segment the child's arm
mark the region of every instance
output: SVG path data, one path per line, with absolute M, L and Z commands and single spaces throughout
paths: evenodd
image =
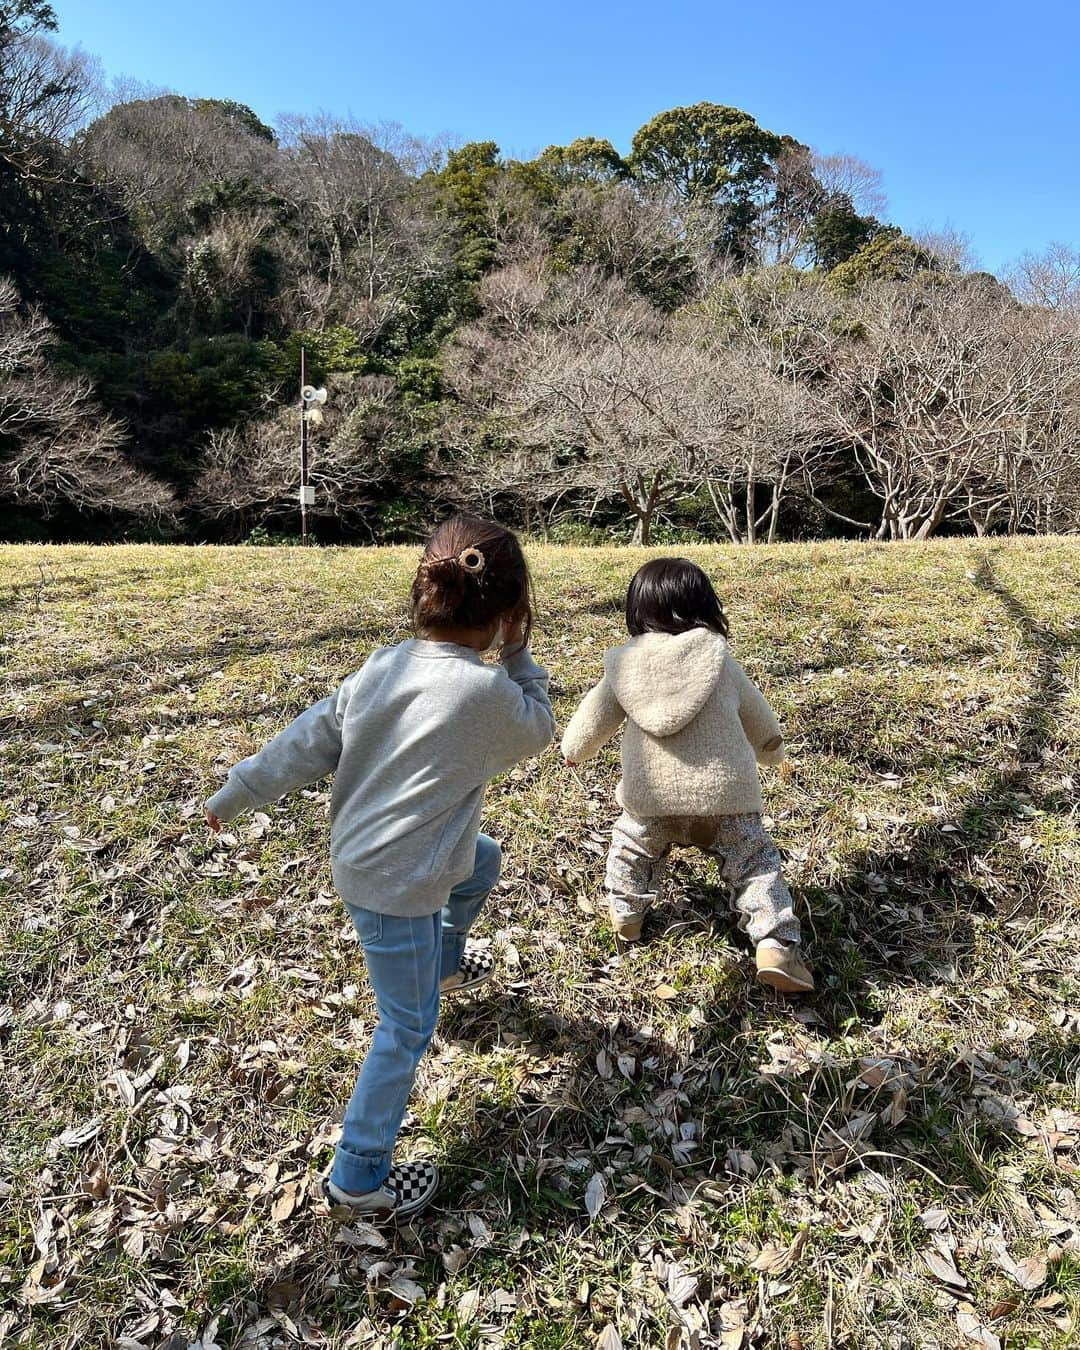
M 765 698 L 738 663 L 731 658 L 739 689 L 739 716 L 748 739 L 755 752 L 758 763 L 766 765 L 780 765 L 785 757 L 782 733 L 778 719 Z
M 549 673 L 534 660 L 529 649 L 523 648 L 500 655 L 501 663 L 509 678 L 510 686 L 506 696 L 506 716 L 499 722 L 499 733 L 488 762 L 488 770 L 492 775 L 505 771 L 521 760 L 540 753 L 549 745 L 554 735 L 555 721 L 548 693 Z
M 256 754 L 233 767 L 224 786 L 206 802 L 206 811 L 214 829 L 214 821 L 227 822 L 245 810 L 254 809 L 325 776 L 336 768 L 341 754 L 341 718 L 347 698 L 348 681 L 339 691 L 305 711 Z
M 589 692 L 573 715 L 564 733 L 561 748 L 565 759 L 572 764 L 580 763 L 594 756 L 617 732 L 627 716 L 605 678 Z

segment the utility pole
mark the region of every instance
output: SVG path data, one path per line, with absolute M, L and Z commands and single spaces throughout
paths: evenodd
M 327 401 L 326 387 L 314 387 L 306 382 L 306 351 L 301 347 L 300 358 L 300 483 L 299 494 L 301 513 L 301 535 L 303 545 L 309 544 L 308 507 L 314 505 L 315 491 L 309 480 L 309 424 L 319 425 L 323 420 L 322 407 Z

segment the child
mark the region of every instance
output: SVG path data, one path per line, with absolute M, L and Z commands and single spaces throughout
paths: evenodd
M 571 765 L 595 755 L 626 720 L 622 746 L 622 780 L 615 795 L 624 812 L 614 827 L 605 878 L 615 933 L 627 942 L 639 940 L 644 913 L 657 897 L 662 864 L 673 845 L 692 845 L 716 857 L 733 891 L 741 926 L 756 943 L 757 978 L 763 983 L 789 993 L 812 991 L 814 979 L 800 956 L 800 927 L 781 873 L 781 859 L 760 818 L 763 806 L 756 763 L 779 765 L 784 756 L 781 732 L 774 713 L 733 656 L 725 640 L 729 629 L 719 600 L 706 574 L 688 559 L 666 558 L 647 562 L 632 579 L 626 601 L 626 622 L 632 641 L 605 654 L 605 676 L 575 712 L 562 741 L 562 753 Z
M 493 973 L 490 958 L 467 948 L 465 938 L 499 875 L 500 847 L 477 829 L 487 780 L 546 747 L 555 733 L 546 672 L 529 655 L 532 616 L 530 575 L 518 541 L 508 530 L 482 519 L 457 517 L 440 524 L 427 544 L 412 587 L 413 639 L 376 650 L 336 693 L 309 709 L 254 756 L 233 767 L 225 786 L 206 802 L 207 821 L 215 833 L 224 821 L 334 772 L 330 814 L 332 874 L 360 938 L 379 1018 L 345 1116 L 343 1132 L 324 1191 L 329 1201 L 373 1218 L 415 1214 L 430 1202 L 438 1186 L 437 1168 L 427 1161 L 392 1165 L 393 1149 L 419 1062 L 434 1033 L 441 994 L 474 989 Z M 496 648 L 499 664 L 484 663 L 480 654 Z

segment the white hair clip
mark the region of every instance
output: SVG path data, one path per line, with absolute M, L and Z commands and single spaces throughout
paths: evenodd
M 477 576 L 485 570 L 486 560 L 482 551 L 475 547 L 467 547 L 458 555 L 456 560 L 465 572 L 471 575 Z

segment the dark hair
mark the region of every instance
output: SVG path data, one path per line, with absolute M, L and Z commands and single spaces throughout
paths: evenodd
M 630 634 L 635 637 L 647 632 L 680 634 L 695 628 L 706 628 L 726 637 L 729 630 L 721 603 L 706 573 L 694 563 L 685 558 L 661 558 L 650 561 L 640 568 L 630 582 L 626 600 L 626 625 Z
M 417 631 L 440 627 L 480 629 L 505 616 L 522 620 L 524 644 L 528 643 L 534 621 L 530 573 L 518 540 L 512 532 L 489 520 L 460 514 L 440 523 L 428 541 L 411 589 L 411 613 L 413 626 Z

